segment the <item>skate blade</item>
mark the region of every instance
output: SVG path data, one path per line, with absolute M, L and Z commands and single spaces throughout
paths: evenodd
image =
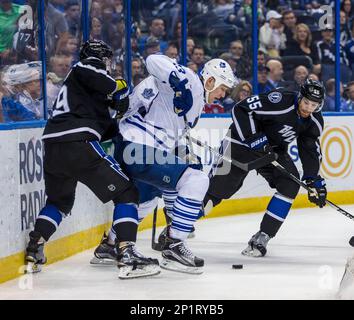
M 204 268 L 202 267 L 189 267 L 175 261 L 166 259 L 164 257 L 161 263 L 161 268 L 165 269 L 166 270 L 178 272 L 182 273 L 195 274 L 201 274 L 204 272 Z
M 123 280 L 130 279 L 148 277 L 154 276 L 160 274 L 161 270 L 159 266 L 160 265 L 150 265 L 139 268 L 136 268 L 134 271 L 132 266 L 123 266 L 118 268 L 119 272 L 118 277 Z
M 96 266 L 115 266 L 117 265 L 117 261 L 112 259 L 106 258 L 100 258 L 94 257 L 90 260 L 90 264 Z
M 252 257 L 263 257 L 263 254 L 257 249 L 253 249 L 249 246 L 241 252 L 242 255 Z
M 27 260 L 26 269 L 24 271 L 25 274 L 31 274 L 38 273 L 42 271 L 42 265 L 40 264 L 35 264 L 34 262 L 28 261 Z

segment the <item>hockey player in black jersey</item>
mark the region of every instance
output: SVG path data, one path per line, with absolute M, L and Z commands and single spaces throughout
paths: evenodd
M 99 142 L 114 137 L 118 131 L 116 120 L 111 117 L 109 107 L 114 108 L 118 113 L 126 111 L 129 102 L 128 98 L 129 90 L 127 83 L 123 80 L 116 80 L 112 78 L 107 70 L 110 60 L 113 55 L 112 50 L 103 41 L 89 40 L 82 45 L 80 52 L 80 60 L 71 70 L 67 76 L 54 104 L 52 117 L 47 122 L 42 138 L 44 142 L 44 167 L 45 189 L 47 196 L 46 206 L 40 211 L 35 224 L 34 231 L 30 232 L 30 240 L 26 250 L 26 261 L 28 265 L 27 272 L 38 272 L 46 261 L 43 251 L 44 244 L 54 233 L 64 217 L 71 212 L 74 203 L 76 186 L 79 181 L 88 186 L 103 203 L 114 201 L 113 227 L 118 235 L 116 246 L 118 258 L 119 277 L 124 279 L 158 274 L 160 270 L 157 259 L 146 258 L 138 252 L 135 246 L 138 223 L 137 207 L 139 198 L 137 189 L 113 158 L 105 153 Z
M 223 142 L 224 152 L 228 149 L 234 159 L 244 163 L 254 160 L 261 155 L 270 152 L 278 153 L 278 162 L 295 176 L 299 177 L 298 170 L 288 154 L 288 145 L 296 139 L 304 173 L 302 178 L 308 186 L 317 191 L 308 195 L 309 200 L 320 207 L 324 207 L 327 193 L 324 180 L 319 174 L 321 159 L 321 153 L 319 140 L 323 129 L 323 118 L 321 113 L 324 97 L 324 89 L 321 83 L 308 79 L 301 87 L 299 93 L 290 92 L 279 89 L 266 94 L 255 95 L 244 100 L 235 105 L 232 111 L 233 122 L 230 127 L 229 133 Z M 242 254 L 256 257 L 265 256 L 268 241 L 275 236 L 285 219 L 299 190 L 299 185 L 289 178 L 278 171 L 273 165 L 269 164 L 257 170 L 276 191 L 269 203 L 258 232 L 251 238 Z M 248 173 L 233 165 L 227 175 L 220 175 L 223 163 L 221 160 L 212 171 L 209 189 L 204 201 L 205 215 L 223 199 L 229 198 L 240 189 Z

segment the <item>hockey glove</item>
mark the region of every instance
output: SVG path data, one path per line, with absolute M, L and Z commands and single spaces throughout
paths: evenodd
M 250 149 L 261 155 L 271 153 L 275 153 L 272 147 L 268 142 L 267 138 L 263 133 L 259 133 L 245 140 L 244 143 L 246 143 Z
M 186 115 L 188 111 L 192 108 L 193 104 L 193 97 L 191 91 L 191 90 L 186 88 L 186 84 L 188 83 L 188 79 L 185 79 L 181 81 L 180 80 L 177 76 L 175 72 L 171 72 L 170 76 L 169 77 L 169 82 L 171 87 L 174 91 L 175 92 L 173 100 L 174 110 L 177 115 L 181 117 L 182 116 Z
M 129 89 L 128 85 L 126 81 L 122 79 L 118 79 L 120 80 L 116 80 L 117 86 L 117 91 L 113 94 L 112 99 L 110 106 L 113 109 L 117 111 L 116 119 L 117 118 L 121 118 L 128 109 L 129 107 Z
M 309 178 L 305 179 L 305 182 L 308 187 L 312 189 L 312 192 L 308 191 L 308 197 L 309 201 L 315 204 L 321 208 L 325 206 L 326 205 L 326 201 L 327 193 L 325 181 L 322 177 L 318 176 L 317 178 Z

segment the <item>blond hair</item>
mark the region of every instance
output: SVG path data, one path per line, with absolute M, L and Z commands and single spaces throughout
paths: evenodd
M 312 40 L 312 36 L 311 32 L 309 28 L 306 24 L 302 23 L 301 23 L 297 25 L 296 26 L 294 36 L 294 40 L 298 42 L 299 43 L 298 35 L 297 35 L 300 28 L 304 28 L 306 30 L 307 34 L 307 38 L 305 42 L 306 46 L 309 47 L 311 46 Z

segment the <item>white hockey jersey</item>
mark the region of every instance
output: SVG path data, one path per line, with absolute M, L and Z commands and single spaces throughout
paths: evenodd
M 150 76 L 141 82 L 134 90 L 130 97 L 130 105 L 128 110 L 119 124 L 119 129 L 125 140 L 131 141 L 137 143 L 147 145 L 167 151 L 171 150 L 179 143 L 178 141 L 186 129 L 184 117 L 180 117 L 175 113 L 173 104 L 174 92 L 169 83 L 169 76 L 174 70 L 181 81 L 186 78 L 189 80 L 185 86 L 191 90 L 193 98 L 193 105 L 186 115 L 186 119 L 190 127 L 194 127 L 199 119 L 205 103 L 204 98 L 204 88 L 197 74 L 188 68 L 178 65 L 176 61 L 163 55 L 156 54 L 148 56 L 146 60 L 146 66 Z

